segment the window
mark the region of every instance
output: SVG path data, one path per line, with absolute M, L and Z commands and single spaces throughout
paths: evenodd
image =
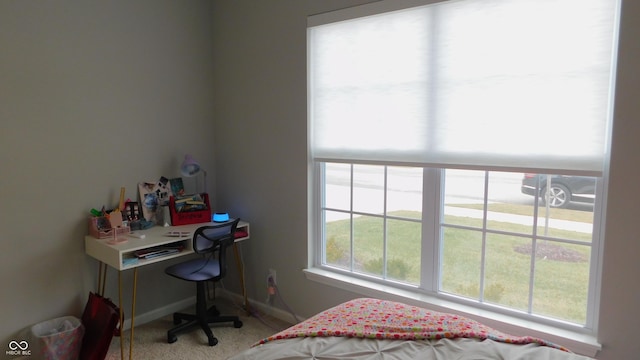
M 310 156 L 313 163 L 313 220 L 314 266 L 396 288 L 429 294 L 542 321 L 575 325 L 592 330 L 596 319 L 598 261 L 610 123 L 610 109 L 617 0 L 462 0 L 398 9 L 399 1 L 378 3 L 310 17 L 308 31 Z
M 492 171 L 442 169 L 337 163 L 322 163 L 324 204 L 321 208 L 324 266 L 372 279 L 392 283 L 399 287 L 430 290 L 495 307 L 508 308 L 522 313 L 553 318 L 583 325 L 587 323 L 587 307 L 592 250 L 596 245 L 593 238 L 594 198 L 597 178 L 574 176 L 552 176 Z M 430 289 L 429 259 L 433 253 L 437 254 L 437 284 L 435 289 Z M 429 210 L 423 208 L 424 198 L 434 199 Z M 563 201 L 558 200 L 558 190 L 562 190 L 566 196 Z

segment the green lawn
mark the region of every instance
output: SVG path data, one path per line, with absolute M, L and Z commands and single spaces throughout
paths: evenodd
M 590 250 L 588 246 L 564 244 L 547 241 L 538 241 L 539 250 L 549 251 L 535 258 L 535 266 L 533 290 L 533 311 L 539 314 L 583 324 L 585 319 Z M 485 248 L 484 301 L 526 311 L 528 306 L 529 290 L 529 278 L 532 262 L 530 252 L 531 240 L 525 237 L 496 234 L 488 234 Z M 350 236 L 349 219 L 327 223 L 327 262 L 333 265 L 348 268 L 352 250 L 353 254 L 354 269 L 358 272 L 379 276 L 383 275 L 383 219 L 374 217 L 362 216 L 354 219 L 354 240 L 353 249 L 349 243 Z M 474 299 L 479 299 L 481 278 L 480 270 L 482 233 L 478 231 L 453 228 L 444 228 L 441 290 Z M 421 249 L 421 223 L 390 219 L 387 225 L 387 278 L 419 285 Z M 509 223 L 489 222 L 488 227 L 525 234 L 531 234 L 530 227 Z M 479 226 L 476 219 L 447 217 L 444 221 L 471 226 Z M 572 239 L 582 236 L 586 245 L 590 242 L 590 234 L 578 235 L 557 230 L 548 234 L 554 236 L 570 235 Z M 581 214 L 570 214 L 571 209 L 559 212 L 552 212 L 552 216 L 569 217 L 573 220 L 589 218 Z M 399 212 L 393 216 L 406 216 L 411 214 Z M 495 206 L 491 211 L 498 211 Z M 415 219 L 415 213 L 410 216 Z

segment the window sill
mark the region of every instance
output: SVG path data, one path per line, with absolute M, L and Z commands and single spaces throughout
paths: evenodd
M 308 268 L 303 270 L 307 279 L 320 283 L 367 296 L 397 301 L 441 312 L 453 312 L 474 319 L 503 332 L 518 336 L 528 335 L 544 339 L 565 347 L 578 354 L 594 357 L 601 347 L 596 338 L 592 335 L 555 327 L 526 320 L 442 299 L 437 297 L 395 288 L 365 280 L 353 278 L 348 276 L 317 268 Z

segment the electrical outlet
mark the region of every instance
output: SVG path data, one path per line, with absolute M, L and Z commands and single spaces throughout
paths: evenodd
M 269 269 L 269 273 L 268 278 L 271 278 L 273 283 L 273 284 L 277 284 L 276 279 L 276 270 L 272 269 Z

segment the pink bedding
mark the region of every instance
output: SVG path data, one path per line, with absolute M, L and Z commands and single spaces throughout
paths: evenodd
M 472 338 L 482 340 L 489 339 L 498 342 L 517 344 L 536 344 L 554 348 L 569 352 L 569 350 L 547 341 L 529 336 L 513 336 L 500 332 L 471 319 L 456 315 L 431 311 L 417 307 L 395 302 L 369 298 L 361 298 L 344 303 L 322 312 L 306 320 L 287 329 L 262 340 L 254 346 L 276 340 L 305 337 L 345 337 L 378 339 L 429 340 L 463 338 Z

